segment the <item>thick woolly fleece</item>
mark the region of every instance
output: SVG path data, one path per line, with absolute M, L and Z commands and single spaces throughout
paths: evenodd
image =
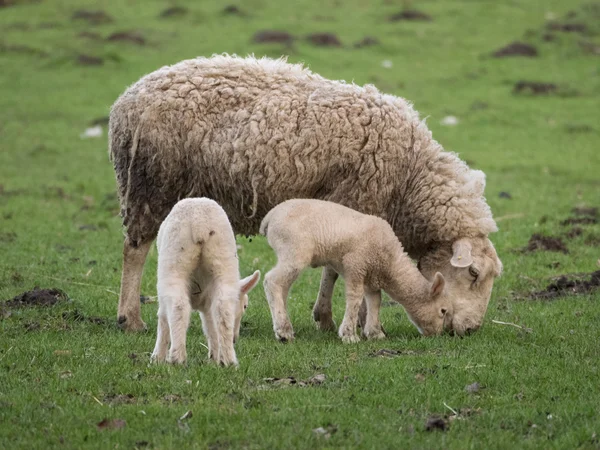
M 487 236 L 496 226 L 483 195 L 485 178 L 482 172 L 470 170 L 455 154 L 443 151 L 407 100 L 381 93 L 371 84 L 364 87 L 326 79 L 299 65 L 273 59 L 220 55 L 209 58 L 197 58 L 164 67 L 140 79 L 117 100 L 110 113 L 110 152 L 118 183 L 122 215 L 128 238 L 135 245 L 154 239 L 161 222 L 179 199 L 192 196 L 213 198 L 225 209 L 235 232 L 248 235 L 257 233 L 261 220 L 272 207 L 290 198 L 314 198 L 332 201 L 387 220 L 412 257 L 421 257 L 433 243 L 450 242 L 463 237 Z

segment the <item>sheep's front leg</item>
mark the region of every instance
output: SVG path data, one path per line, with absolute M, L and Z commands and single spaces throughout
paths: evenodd
M 323 269 L 318 297 L 313 308 L 313 318 L 315 322 L 318 322 L 318 328 L 323 331 L 336 331 L 336 326 L 332 316 L 332 297 L 336 280 L 337 280 L 338 276 L 337 272 L 332 267 L 326 266 Z
M 382 328 L 379 316 L 380 315 L 381 297 L 381 290 L 375 291 L 366 290 L 363 305 L 366 303 L 367 312 L 364 324 L 362 327 L 362 334 L 368 339 L 384 339 L 386 336 Z M 361 309 L 362 311 L 362 304 Z
M 200 312 L 200 316 L 202 321 L 203 330 L 205 335 L 207 339 L 208 348 L 209 352 L 209 357 L 217 362 L 219 353 L 218 350 L 219 342 L 215 323 L 215 319 L 210 307 L 205 310 L 207 311 Z
M 123 261 L 121 285 L 118 308 L 118 324 L 121 329 L 131 332 L 144 330 L 146 326 L 141 317 L 140 298 L 140 287 L 144 264 L 149 250 L 152 244 L 153 240 L 138 244 L 134 246 L 127 237 L 124 242 L 123 253 Z
M 291 264 L 288 265 L 280 261 L 273 269 L 266 274 L 263 283 L 265 292 L 272 315 L 274 332 L 278 340 L 285 342 L 293 340 L 294 335 L 292 326 L 288 316 L 286 306 L 289 289 L 300 273 L 303 267 L 298 267 Z
M 356 328 L 360 306 L 363 299 L 364 289 L 363 280 L 347 278 L 346 281 L 346 309 L 343 321 L 339 329 L 339 335 L 344 343 L 355 343 L 360 341 L 359 337 L 356 333 Z
M 168 348 L 170 341 L 170 334 L 167 313 L 167 309 L 163 302 L 159 304 L 158 313 L 157 340 L 151 358 L 152 362 L 160 363 L 165 361 L 166 359 Z

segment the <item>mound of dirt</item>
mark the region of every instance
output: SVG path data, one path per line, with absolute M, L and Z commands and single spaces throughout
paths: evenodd
M 537 49 L 533 46 L 529 44 L 517 41 L 507 45 L 492 53 L 492 57 L 504 57 L 515 56 L 534 57 L 538 56 Z
M 550 94 L 556 92 L 558 88 L 556 84 L 552 83 L 537 82 L 529 81 L 525 81 L 521 80 L 516 83 L 513 89 L 513 93 L 518 94 L 525 93 L 529 93 L 535 95 L 545 95 Z
M 106 41 L 113 42 L 127 42 L 142 46 L 146 44 L 146 39 L 139 32 L 135 31 L 123 31 L 114 33 L 107 37 Z
M 522 250 L 525 252 L 533 252 L 539 250 L 546 251 L 561 252 L 566 254 L 570 252 L 563 241 L 559 238 L 548 236 L 544 236 L 540 234 L 536 233 L 531 236 L 527 246 Z
M 585 33 L 588 29 L 587 25 L 583 23 L 568 23 L 552 22 L 547 24 L 547 29 L 554 31 L 574 33 Z
M 366 36 L 361 40 L 355 43 L 354 46 L 356 48 L 360 48 L 378 45 L 380 44 L 380 42 L 377 38 L 370 36 Z
M 44 289 L 34 288 L 33 290 L 22 293 L 9 300 L 4 303 L 4 306 L 8 308 L 34 307 L 38 306 L 45 307 L 49 307 L 54 305 L 59 302 L 68 300 L 68 295 L 63 291 L 56 288 Z
M 600 289 L 600 270 L 584 275 L 586 278 L 589 274 L 589 279 L 580 279 L 583 277 L 574 277 L 570 278 L 565 275 L 560 276 L 555 282 L 547 286 L 544 290 L 535 292 L 529 295 L 528 298 L 533 299 L 550 300 L 569 295 L 580 295 L 589 293 Z
M 274 30 L 263 30 L 255 33 L 253 37 L 253 42 L 258 43 L 280 43 L 290 45 L 294 39 L 292 35 L 284 31 Z
M 102 65 L 104 62 L 103 58 L 91 55 L 85 54 L 81 54 L 77 56 L 76 60 L 77 64 L 81 65 L 90 66 L 95 66 Z
M 109 23 L 113 22 L 113 18 L 105 12 L 101 10 L 85 10 L 81 9 L 74 12 L 72 16 L 72 20 L 83 20 L 87 22 L 92 25 L 97 25 Z
M 180 17 L 185 15 L 189 12 L 187 8 L 178 6 L 175 6 L 167 8 L 160 13 L 159 17 L 163 18 Z
M 408 21 L 431 21 L 432 17 L 427 14 L 417 10 L 404 10 L 400 12 L 392 15 L 388 19 L 392 22 L 407 20 Z
M 319 46 L 335 47 L 339 47 L 343 44 L 341 42 L 335 34 L 327 32 L 321 33 L 314 33 L 307 36 L 307 40 L 314 45 Z

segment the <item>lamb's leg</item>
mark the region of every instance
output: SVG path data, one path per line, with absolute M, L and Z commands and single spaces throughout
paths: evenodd
M 364 293 L 364 283 L 362 279 L 353 279 L 347 276 L 346 281 L 346 309 L 343 321 L 339 329 L 338 333 L 344 343 L 355 343 L 360 341 L 360 337 L 356 333 L 356 329 L 358 314 Z
M 203 330 L 206 337 L 209 351 L 209 358 L 214 360 L 218 360 L 218 345 L 219 345 L 215 322 L 214 321 L 215 319 L 212 312 L 209 307 L 205 312 L 200 312 L 200 316 L 202 321 Z
M 186 340 L 187 330 L 189 326 L 191 311 L 191 305 L 189 295 L 189 289 L 187 280 L 175 280 L 171 279 L 165 287 L 164 291 L 169 296 L 168 300 L 163 300 L 161 293 L 162 288 L 159 285 L 159 302 L 167 301 L 170 306 L 167 311 L 168 322 L 169 322 L 171 344 L 168 357 L 166 362 L 180 364 L 185 363 L 187 358 L 186 345 Z
M 304 267 L 296 265 L 292 263 L 286 264 L 285 262 L 279 261 L 277 265 L 270 271 L 265 276 L 263 284 L 265 292 L 269 305 L 271 311 L 276 338 L 283 342 L 291 341 L 294 337 L 293 330 L 287 311 L 287 297 L 291 286 L 297 278 Z
M 363 331 L 365 327 L 367 319 L 367 301 L 366 296 L 361 303 L 361 304 L 358 316 L 358 325 Z
M 362 329 L 362 334 L 368 339 L 384 339 L 386 336 L 382 329 L 379 317 L 381 302 L 381 291 L 372 291 L 366 290 L 365 295 L 365 301 L 363 301 L 363 305 L 366 303 L 367 310 L 365 323 Z
M 134 246 L 127 237 L 124 242 L 123 255 L 123 263 L 121 283 L 121 288 L 118 309 L 118 323 L 121 328 L 126 331 L 137 331 L 144 330 L 146 326 L 141 317 L 140 298 L 140 287 L 144 264 L 149 250 L 153 241 L 152 239 L 148 241 Z
M 235 310 L 236 302 L 239 301 L 239 292 L 231 292 L 229 293 L 221 291 L 221 298 L 216 298 L 213 307 L 216 307 L 216 311 L 212 310 L 216 318 L 216 322 L 218 345 L 218 355 L 217 360 L 222 366 L 237 365 L 238 363 L 234 348 L 234 338 Z
M 151 357 L 151 361 L 158 363 L 165 362 L 170 340 L 170 333 L 166 308 L 163 302 L 158 307 L 158 315 L 157 338 L 154 350 Z
M 314 321 L 318 322 L 318 328 L 324 331 L 336 331 L 336 326 L 334 321 L 332 318 L 332 299 L 335 283 L 338 277 L 338 275 L 333 268 L 329 266 L 325 266 L 323 269 L 318 297 L 313 308 L 313 317 Z

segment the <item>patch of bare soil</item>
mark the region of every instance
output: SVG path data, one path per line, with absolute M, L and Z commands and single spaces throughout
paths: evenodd
M 549 94 L 556 93 L 558 89 L 557 85 L 553 83 L 536 82 L 532 81 L 527 81 L 521 80 L 516 83 L 513 89 L 513 93 L 518 94 L 528 93 L 534 95 L 545 95 Z
M 543 290 L 532 293 L 527 298 L 532 299 L 547 300 L 551 300 L 570 295 L 580 295 L 589 293 L 600 289 L 600 270 L 587 274 L 582 275 L 584 276 L 571 275 L 570 277 L 567 275 L 562 275 L 554 282 L 550 284 Z
M 500 57 L 519 56 L 530 57 L 534 57 L 538 56 L 538 52 L 536 48 L 529 44 L 517 41 L 511 43 L 506 46 L 499 49 L 491 55 L 498 58 Z
M 103 58 L 91 55 L 85 54 L 79 54 L 76 58 L 76 62 L 78 65 L 89 66 L 96 66 L 103 65 L 104 61 Z
M 578 22 L 573 23 L 555 22 L 551 22 L 547 24 L 547 29 L 553 31 L 565 32 L 570 33 L 585 33 L 588 29 L 587 25 L 583 23 L 576 23 Z
M 87 22 L 92 25 L 98 25 L 105 24 L 113 22 L 113 18 L 105 12 L 101 10 L 86 10 L 82 9 L 74 12 L 72 16 L 72 20 L 83 20 Z
M 377 38 L 370 36 L 366 36 L 361 40 L 355 43 L 354 46 L 356 48 L 361 48 L 366 47 L 375 46 L 380 44 L 380 42 Z
M 407 20 L 408 21 L 431 21 L 432 17 L 427 14 L 417 10 L 404 10 L 400 12 L 389 16 L 388 20 L 392 22 Z
M 100 325 L 105 325 L 109 323 L 108 319 L 102 317 L 90 316 L 86 316 L 81 312 L 76 309 L 75 310 L 63 312 L 62 316 L 63 320 L 71 321 L 76 322 L 87 322 L 94 323 Z M 112 321 L 109 322 L 112 323 Z
M 293 385 L 301 387 L 320 385 L 325 381 L 326 377 L 324 374 L 318 374 L 306 380 L 298 380 L 294 377 L 278 378 L 269 377 L 271 378 L 264 378 L 263 381 L 268 384 L 271 384 L 275 386 L 289 386 Z
M 427 420 L 425 426 L 425 431 L 447 431 L 449 428 L 449 422 L 444 418 L 437 415 L 431 415 Z
M 223 10 L 223 14 L 228 15 L 232 15 L 245 16 L 245 14 L 238 6 L 234 5 L 226 5 Z
M 146 39 L 142 35 L 142 34 L 136 31 L 120 31 L 122 32 L 117 32 L 110 35 L 106 39 L 107 41 L 112 42 L 127 42 L 142 46 L 146 44 Z
M 527 246 L 522 249 L 523 252 L 546 251 L 561 252 L 566 254 L 570 252 L 563 241 L 559 238 L 548 236 L 546 236 L 536 233 L 531 236 Z
M 187 8 L 179 6 L 174 6 L 166 9 L 161 12 L 159 16 L 161 18 L 165 18 L 180 17 L 188 14 L 189 10 Z
M 279 43 L 288 45 L 292 44 L 294 39 L 292 35 L 284 31 L 274 30 L 263 30 L 255 33 L 252 40 L 256 43 Z
M 10 308 L 33 307 L 39 306 L 42 307 L 49 307 L 55 305 L 56 303 L 68 300 L 68 295 L 63 291 L 57 288 L 45 289 L 40 289 L 36 287 L 33 290 L 22 293 L 9 300 L 4 303 L 4 306 Z
M 342 44 L 338 37 L 334 34 L 329 32 L 325 32 L 321 33 L 314 33 L 307 36 L 307 40 L 312 44 L 317 46 L 334 47 L 341 47 Z

